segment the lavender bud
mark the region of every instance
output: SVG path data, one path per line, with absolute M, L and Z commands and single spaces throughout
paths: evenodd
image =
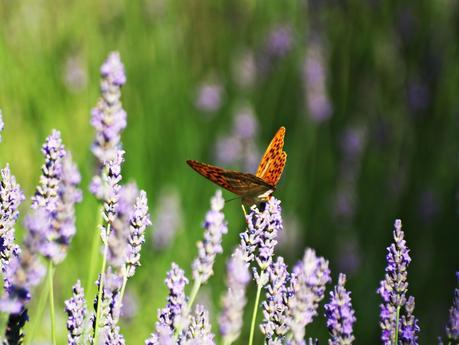
M 385 345 L 389 345 L 395 341 L 396 335 L 396 330 L 400 329 L 400 324 L 397 324 L 397 311 L 401 312 L 406 303 L 406 295 L 408 286 L 407 275 L 407 269 L 411 260 L 402 229 L 402 223 L 398 218 L 395 222 L 395 229 L 393 233 L 395 243 L 391 244 L 387 249 L 388 253 L 386 257 L 387 263 L 385 278 L 381 283 L 377 291 L 382 298 L 384 303 L 380 305 L 380 326 L 382 330 L 381 339 Z M 407 316 L 411 319 L 411 306 L 414 310 L 414 298 L 411 305 L 406 306 Z M 418 328 L 414 319 L 410 322 L 413 326 L 413 331 Z
M 400 320 L 399 341 L 402 345 L 417 345 L 417 335 L 419 332 L 420 328 L 418 325 L 418 320 L 414 317 L 413 313 L 415 305 L 414 297 L 409 296 L 405 305 L 406 314 L 401 316 Z
M 156 327 L 158 333 L 162 325 L 167 326 L 173 332 L 182 321 L 183 323 L 183 315 L 187 302 L 185 292 L 185 285 L 188 284 L 188 280 L 185 276 L 184 271 L 177 265 L 173 262 L 171 269 L 167 274 L 165 282 L 169 290 L 169 293 L 167 301 L 167 306 L 161 310 L 158 311 L 158 321 Z
M 207 83 L 201 85 L 198 91 L 197 100 L 196 98 L 195 104 L 196 108 L 207 113 L 213 113 L 219 110 L 220 106 L 221 106 L 223 93 L 223 89 L 221 85 L 216 83 Z
M 151 224 L 148 213 L 147 197 L 145 191 L 140 191 L 140 193 L 136 200 L 134 208 L 133 214 L 130 220 L 129 235 L 128 241 L 129 247 L 126 262 L 127 276 L 130 277 L 134 275 L 136 267 L 140 266 L 140 253 L 141 247 L 144 242 L 144 234 L 145 228 Z
M 288 306 L 289 292 L 287 288 L 287 284 L 289 279 L 289 274 L 287 270 L 287 266 L 282 257 L 277 257 L 276 261 L 272 263 L 268 269 L 269 281 L 266 287 L 266 300 L 262 303 L 264 319 L 260 327 L 267 341 L 274 343 L 278 342 L 281 343 L 283 338 L 289 329 L 289 323 Z
M 84 291 L 79 280 L 72 288 L 73 292 L 73 296 L 69 299 L 65 301 L 65 310 L 68 316 L 67 324 L 68 336 L 68 345 L 77 345 L 80 340 L 84 330 L 84 319 L 87 311 L 86 307 L 86 303 L 84 295 Z
M 246 296 L 246 288 L 251 278 L 247 263 L 244 260 L 243 255 L 240 249 L 237 247 L 227 264 L 227 291 L 222 300 L 222 311 L 219 318 L 220 331 L 223 339 L 223 343 L 229 344 L 235 341 L 239 336 L 242 328 L 243 320 L 243 311 L 247 301 Z
M 91 125 L 96 129 L 95 139 L 91 149 L 98 161 L 99 173 L 103 166 L 106 161 L 112 161 L 116 159 L 117 153 L 121 147 L 121 132 L 126 126 L 126 113 L 121 104 L 121 88 L 126 81 L 126 78 L 123 65 L 118 52 L 111 52 L 102 66 L 100 71 L 102 79 L 100 84 L 101 96 L 96 106 L 92 111 Z
M 0 171 L 1 176 L 0 189 L 0 259 L 1 267 L 4 277 L 4 289 L 7 290 L 10 283 L 7 279 L 6 274 L 7 268 L 11 260 L 13 255 L 17 255 L 20 251 L 18 245 L 14 244 L 15 238 L 15 231 L 14 226 L 19 215 L 18 207 L 25 198 L 22 191 L 16 181 L 15 177 L 10 172 L 9 165 L 6 165 L 6 167 Z
M 354 315 L 355 313 L 352 307 L 350 293 L 345 288 L 346 276 L 343 274 L 339 274 L 338 284 L 330 294 L 330 299 L 329 303 L 325 305 L 325 315 L 327 319 L 327 325 L 331 338 L 328 343 L 331 345 L 348 345 L 352 344 L 354 340 L 353 331 L 353 324 L 355 323 L 356 319 Z
M 40 182 L 32 199 L 32 209 L 45 208 L 49 212 L 53 212 L 57 209 L 57 204 L 59 184 L 62 178 L 62 160 L 65 155 L 65 150 L 62 141 L 60 132 L 56 130 L 53 130 L 52 134 L 47 138 L 45 143 L 42 147 L 42 152 L 45 157 L 45 163 L 42 167 L 42 174 L 40 177 Z
M 2 112 L 0 109 L 0 143 L 2 140 L 1 132 L 2 133 L 4 129 L 4 124 Z
M 222 242 L 222 236 L 228 232 L 227 224 L 224 217 L 222 210 L 224 206 L 224 201 L 221 190 L 218 190 L 215 195 L 211 200 L 211 210 L 207 213 L 204 224 L 204 240 L 199 242 L 198 243 L 198 256 L 194 261 L 192 265 L 193 277 L 196 280 L 205 283 L 213 273 L 213 267 L 217 253 L 223 253 Z
M 173 240 L 177 232 L 182 226 L 182 220 L 183 216 L 180 201 L 180 196 L 176 190 L 172 190 L 170 191 L 162 192 L 157 203 L 158 207 L 155 213 L 156 215 L 152 227 L 154 230 L 152 239 L 154 247 L 159 250 L 169 247 Z
M 193 314 L 191 318 L 190 324 L 186 333 L 184 339 L 181 343 L 185 345 L 196 345 L 200 344 L 205 345 L 215 345 L 214 336 L 211 331 L 211 325 L 210 325 L 208 312 L 203 305 L 197 305 Z
M 446 327 L 446 333 L 449 340 L 459 340 L 459 272 L 456 272 L 456 275 L 458 286 L 454 291 L 454 295 L 453 304 L 449 311 L 449 318 L 448 323 Z
M 288 301 L 290 316 L 289 320 L 293 338 L 296 342 L 300 342 L 304 338 L 305 332 L 305 326 L 312 322 L 313 318 L 317 315 L 317 309 L 320 302 L 324 297 L 326 285 L 331 280 L 329 266 L 329 262 L 321 257 L 317 257 L 315 251 L 308 248 L 305 252 L 303 259 L 294 266 L 289 289 L 291 297 Z

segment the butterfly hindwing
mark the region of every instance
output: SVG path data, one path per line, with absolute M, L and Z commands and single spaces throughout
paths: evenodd
M 283 150 L 285 131 L 285 127 L 280 127 L 265 152 L 262 158 L 256 173 L 256 176 L 262 179 L 267 183 L 274 186 L 278 183 L 284 168 L 286 162 L 287 156 L 286 152 Z
M 262 179 L 252 174 L 229 170 L 192 160 L 188 160 L 187 163 L 197 172 L 211 181 L 229 191 L 241 196 L 250 194 L 254 191 L 266 190 L 273 189 L 273 186 Z

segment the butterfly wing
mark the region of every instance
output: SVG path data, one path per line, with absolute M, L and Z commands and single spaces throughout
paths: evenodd
M 197 172 L 209 180 L 231 192 L 241 196 L 261 194 L 271 189 L 274 189 L 274 187 L 262 179 L 252 174 L 229 170 L 192 160 L 188 160 L 187 164 Z
M 283 151 L 285 131 L 285 127 L 280 127 L 270 143 L 263 156 L 260 163 L 256 173 L 256 176 L 262 179 L 267 183 L 273 186 L 276 186 L 280 178 L 286 163 L 287 153 Z

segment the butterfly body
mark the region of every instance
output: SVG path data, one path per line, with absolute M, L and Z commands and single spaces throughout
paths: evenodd
M 188 160 L 187 164 L 197 172 L 214 183 L 241 197 L 243 205 L 248 206 L 268 201 L 271 195 L 275 190 L 285 165 L 287 154 L 283 149 L 285 128 L 281 127 L 273 138 L 264 155 L 257 170 L 256 174 L 247 173 L 230 170 L 193 160 Z

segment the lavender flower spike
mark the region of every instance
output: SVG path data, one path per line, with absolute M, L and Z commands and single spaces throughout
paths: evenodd
M 222 299 L 222 312 L 219 318 L 219 325 L 224 344 L 230 344 L 236 340 L 239 336 L 242 328 L 243 320 L 243 311 L 247 301 L 245 293 L 246 293 L 246 287 L 251 278 L 247 263 L 244 260 L 243 255 L 240 249 L 237 248 L 229 260 L 227 266 L 227 284 L 228 288 L 226 293 Z
M 80 340 L 84 330 L 84 319 L 87 311 L 86 307 L 86 303 L 84 295 L 84 291 L 79 280 L 72 288 L 73 292 L 73 296 L 69 300 L 65 301 L 65 310 L 68 316 L 67 324 L 68 336 L 68 345 L 77 345 Z
M 213 273 L 213 267 L 217 253 L 223 253 L 222 242 L 222 236 L 228 232 L 227 224 L 224 217 L 222 210 L 224 206 L 224 201 L 221 190 L 218 190 L 211 200 L 211 210 L 207 213 L 204 224 L 205 233 L 203 241 L 198 242 L 198 256 L 192 264 L 193 277 L 198 282 L 205 283 Z
M 184 339 L 180 344 L 187 345 L 215 345 L 214 336 L 211 331 L 211 326 L 209 320 L 209 314 L 205 307 L 201 305 L 197 305 L 193 314 L 191 318 L 190 324 L 186 333 Z
M 320 302 L 324 297 L 325 289 L 326 284 L 331 281 L 329 266 L 329 262 L 321 257 L 317 257 L 315 251 L 308 248 L 305 252 L 303 259 L 294 266 L 289 289 L 291 296 L 288 301 L 290 316 L 289 320 L 290 324 L 289 326 L 293 336 L 294 344 L 300 343 L 304 339 L 305 331 L 305 326 L 312 322 L 313 318 L 317 315 L 317 309 Z
M 288 302 L 289 296 L 289 292 L 287 288 L 287 284 L 289 279 L 289 274 L 287 270 L 287 266 L 282 257 L 277 257 L 277 259 L 268 269 L 269 281 L 266 287 L 266 300 L 262 303 L 263 308 L 264 320 L 260 327 L 266 339 L 270 343 L 281 343 L 285 342 L 283 338 L 289 329 Z
M 391 244 L 387 249 L 388 253 L 386 257 L 387 263 L 385 278 L 381 283 L 377 292 L 382 298 L 384 303 L 380 305 L 380 326 L 382 330 L 381 339 L 385 345 L 389 345 L 396 342 L 397 333 L 402 344 L 417 344 L 416 338 L 416 334 L 419 330 L 417 322 L 412 315 L 414 307 L 414 298 L 408 304 L 406 296 L 408 286 L 407 275 L 407 269 L 411 260 L 402 229 L 401 221 L 397 219 L 395 222 L 395 229 L 393 233 L 395 243 Z M 404 306 L 406 313 L 404 326 L 401 326 L 400 321 Z M 411 326 L 411 331 L 407 330 L 407 321 Z
M 0 171 L 1 176 L 0 189 L 0 257 L 1 269 L 4 275 L 4 287 L 6 291 L 10 283 L 6 278 L 5 274 L 12 256 L 17 256 L 20 248 L 14 243 L 15 235 L 14 226 L 19 215 L 18 207 L 25 198 L 20 187 L 16 182 L 15 176 L 11 175 L 9 165 L 6 165 L 6 167 Z
M 455 290 L 454 292 L 454 296 L 453 305 L 449 311 L 449 318 L 448 323 L 446 329 L 446 333 L 449 341 L 450 340 L 459 340 L 459 272 L 456 272 L 456 276 L 458 284 L 458 286 Z
M 339 274 L 338 284 L 330 294 L 330 299 L 329 303 L 325 305 L 325 315 L 327 319 L 327 325 L 331 338 L 329 341 L 329 345 L 348 345 L 352 344 L 354 340 L 353 331 L 353 325 L 356 320 L 354 315 L 355 313 L 352 307 L 350 293 L 345 288 L 346 276 L 343 274 Z
M 127 275 L 129 277 L 133 276 L 137 267 L 140 266 L 140 253 L 141 247 L 144 242 L 144 234 L 145 228 L 151 224 L 148 213 L 147 197 L 145 191 L 140 191 L 140 193 L 136 200 L 133 214 L 130 220 L 129 235 L 128 241 L 129 245 L 126 263 Z
M 171 269 L 167 274 L 165 282 L 169 290 L 169 295 L 167 301 L 167 306 L 158 312 L 158 317 L 159 319 L 156 326 L 158 332 L 163 325 L 168 327 L 172 334 L 177 327 L 180 326 L 183 321 L 183 314 L 187 302 L 185 292 L 185 287 L 188 282 L 184 272 L 177 264 L 173 263 Z
M 124 67 L 117 52 L 111 52 L 102 66 L 100 71 L 102 79 L 100 84 L 101 96 L 96 106 L 92 111 L 92 118 L 91 123 L 96 131 L 95 139 L 91 149 L 98 161 L 98 167 L 100 172 L 105 162 L 116 159 L 117 152 L 121 147 L 121 132 L 126 126 L 126 113 L 121 104 L 121 88 L 126 81 Z
M 110 233 L 112 229 L 112 225 L 117 216 L 120 188 L 121 190 L 120 182 L 122 177 L 121 174 L 121 165 L 124 159 L 124 151 L 118 150 L 114 160 L 106 162 L 106 171 L 103 176 L 105 186 L 103 195 L 104 203 L 104 211 L 103 215 L 106 225 L 101 229 L 102 231 L 101 235 L 104 243 L 108 241 Z
M 45 163 L 42 167 L 42 174 L 40 177 L 40 182 L 32 199 L 32 209 L 45 208 L 49 212 L 53 212 L 57 209 L 57 204 L 59 183 L 62 177 L 62 160 L 65 155 L 64 145 L 63 147 L 60 131 L 53 130 L 52 134 L 47 138 L 45 143 L 42 147 L 42 152 L 45 157 Z

